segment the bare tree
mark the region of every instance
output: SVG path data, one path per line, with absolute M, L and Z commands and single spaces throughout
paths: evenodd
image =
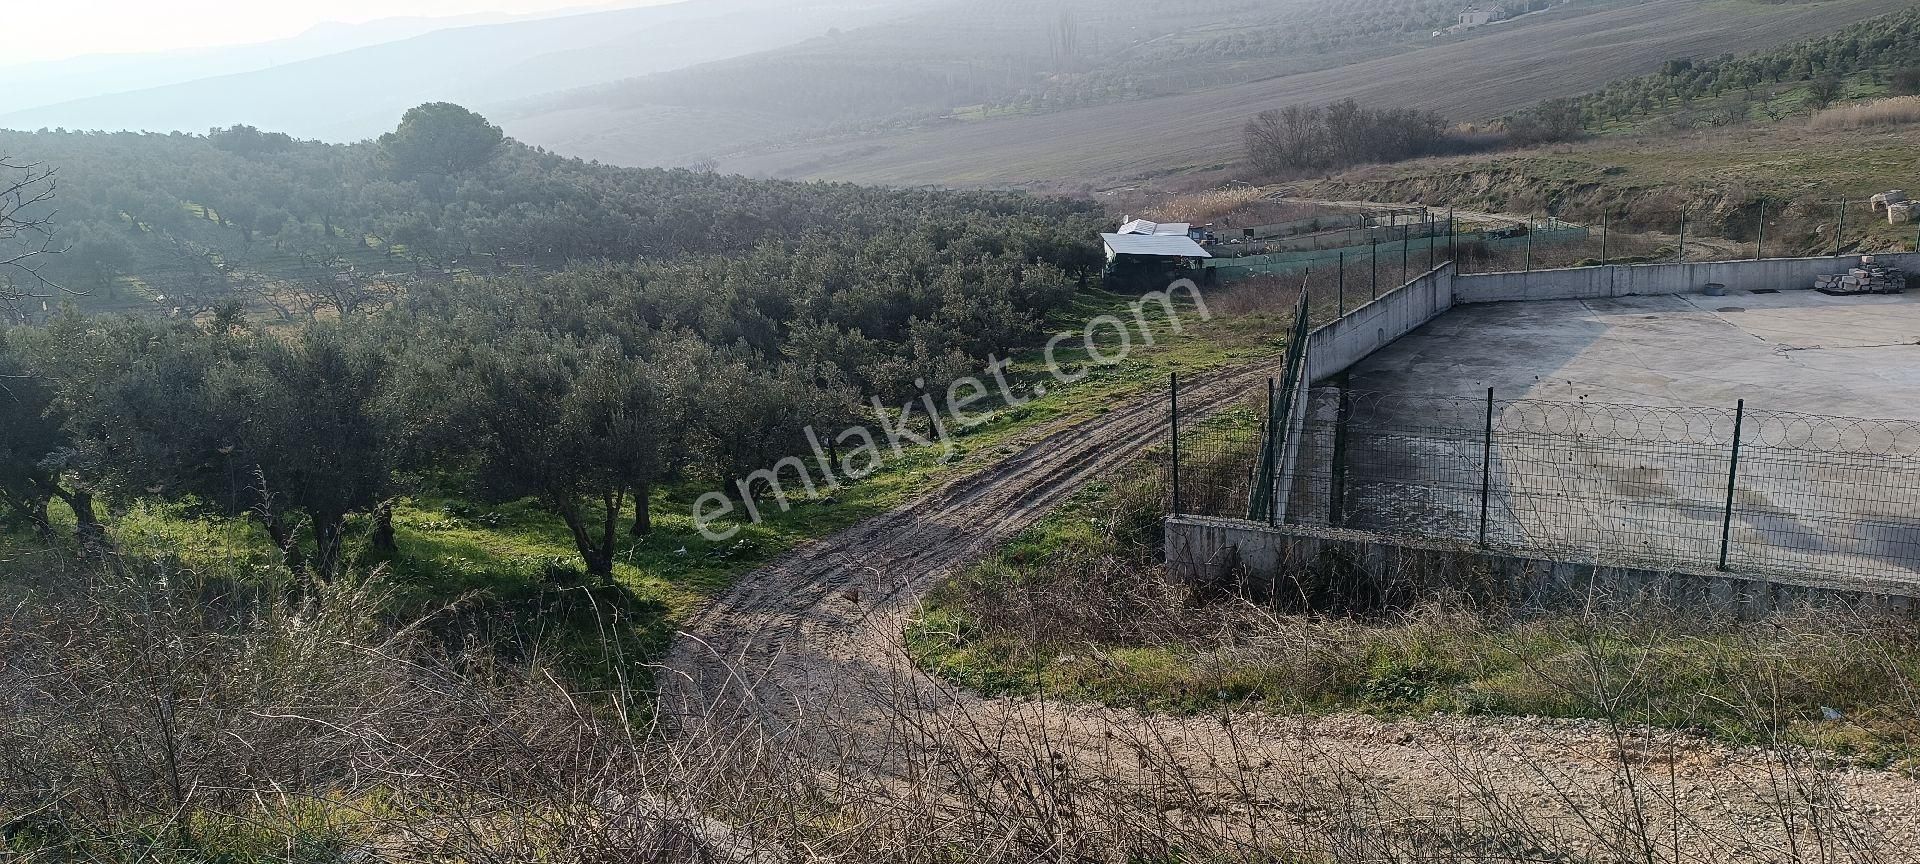
M 20 300 L 35 295 L 36 290 L 58 288 L 40 274 L 44 257 L 61 251 L 54 246 L 52 201 L 56 192 L 55 171 L 39 163 L 22 163 L 0 154 L 0 313 L 11 312 Z

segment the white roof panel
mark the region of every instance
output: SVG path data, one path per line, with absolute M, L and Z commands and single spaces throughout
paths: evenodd
M 1189 223 L 1156 223 L 1146 220 L 1134 220 L 1127 223 L 1120 228 L 1118 233 L 1124 235 L 1150 235 L 1185 236 L 1190 233 L 1191 227 Z
M 1118 255 L 1136 255 L 1160 257 L 1211 258 L 1211 254 L 1183 233 L 1179 235 L 1154 234 L 1150 235 L 1128 234 L 1101 234 L 1108 249 Z

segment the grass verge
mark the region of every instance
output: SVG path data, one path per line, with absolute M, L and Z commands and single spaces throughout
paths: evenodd
M 986 561 L 942 585 L 907 630 L 910 649 L 920 666 L 962 686 L 997 695 L 1035 696 L 1180 713 L 1240 709 L 1287 713 L 1361 713 L 1384 717 L 1454 714 L 1580 718 L 1681 729 L 1747 745 L 1808 745 L 1873 766 L 1920 771 L 1920 629 L 1911 621 L 1840 611 L 1787 613 L 1756 621 L 1713 619 L 1689 610 L 1642 603 L 1530 612 L 1486 608 L 1462 597 L 1435 595 L 1413 608 L 1362 616 L 1284 614 L 1231 596 L 1208 597 L 1162 580 L 1154 551 L 1163 491 L 1153 470 L 1084 492 Z

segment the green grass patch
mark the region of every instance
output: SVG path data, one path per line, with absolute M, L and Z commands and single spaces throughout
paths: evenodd
M 921 667 L 964 687 L 1001 696 L 1035 696 L 1180 713 L 1244 709 L 1293 714 L 1361 713 L 1390 718 L 1451 714 L 1581 718 L 1685 730 L 1743 744 L 1803 743 L 1880 767 L 1920 770 L 1920 627 L 1909 621 L 1836 611 L 1782 615 L 1758 621 L 1733 621 L 1654 604 L 1525 613 L 1481 606 L 1461 597 L 1436 596 L 1419 608 L 1366 616 L 1289 615 L 1229 597 L 1205 597 L 1164 582 L 1152 553 L 1152 521 L 1140 512 L 1157 495 L 1144 475 L 1078 496 L 985 562 L 942 584 L 906 631 L 910 651 Z

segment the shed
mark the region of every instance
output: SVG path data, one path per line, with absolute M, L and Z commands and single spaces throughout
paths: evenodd
M 1101 235 L 1106 248 L 1108 260 L 1112 262 L 1124 256 L 1147 258 L 1209 259 L 1212 255 L 1183 231 L 1177 234 L 1160 234 L 1118 233 Z

